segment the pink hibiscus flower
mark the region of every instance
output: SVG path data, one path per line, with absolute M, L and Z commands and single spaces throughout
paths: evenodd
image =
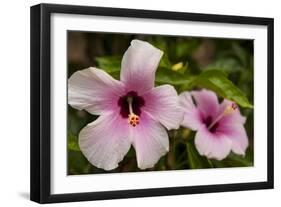
M 248 138 L 245 130 L 243 126 L 246 120 L 240 113 L 238 107 L 235 103 L 225 99 L 222 103 L 219 103 L 217 96 L 214 92 L 203 89 L 202 91 L 183 92 L 180 96 L 180 103 L 184 111 L 184 119 L 181 125 L 196 131 L 195 140 L 195 145 L 199 153 L 211 159 L 221 160 L 227 157 L 231 150 L 236 154 L 245 155 L 245 152 L 248 146 Z M 195 104 L 193 101 L 194 98 Z
M 169 149 L 169 141 L 167 132 L 165 128 L 169 130 L 178 128 L 183 118 L 178 96 L 176 90 L 171 85 L 162 85 L 154 88 L 155 73 L 163 52 L 146 42 L 138 40 L 133 40 L 124 55 L 121 64 L 120 81 L 116 80 L 102 70 L 92 67 L 76 72 L 69 78 L 68 99 L 68 103 L 77 110 L 85 110 L 92 114 L 99 115 L 98 119 L 91 123 L 81 130 L 79 137 L 79 145 L 82 152 L 89 161 L 97 167 L 109 170 L 116 168 L 126 155 L 132 144 L 136 152 L 138 167 L 142 169 L 153 167 L 158 161 Z

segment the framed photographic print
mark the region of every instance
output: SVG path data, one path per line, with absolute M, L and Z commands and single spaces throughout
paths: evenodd
M 273 19 L 269 18 L 233 16 L 109 8 L 46 4 L 31 6 L 31 200 L 42 203 L 124 198 L 246 190 L 273 188 Z

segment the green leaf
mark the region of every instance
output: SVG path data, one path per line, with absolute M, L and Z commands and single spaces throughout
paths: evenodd
M 91 165 L 88 161 L 83 155 L 81 152 L 69 150 L 68 153 L 68 174 L 73 175 L 86 174 L 91 173 Z
M 78 138 L 75 136 L 71 134 L 69 134 L 68 137 L 68 149 L 71 150 L 76 151 L 80 151 L 80 149 L 78 143 Z
M 166 53 L 164 53 L 160 61 L 159 66 L 160 67 L 171 68 L 172 65 Z
M 196 86 L 198 86 L 212 90 L 218 94 L 219 95 L 225 98 L 233 101 L 240 105 L 240 106 L 248 108 L 253 108 L 253 107 L 249 102 L 245 94 L 228 79 L 227 78 L 224 73 L 218 70 L 209 70 L 202 72 L 196 79 L 193 84 Z
M 120 71 L 121 65 L 121 57 L 119 56 L 104 56 L 102 57 L 96 57 L 95 60 L 97 61 L 98 65 L 99 68 L 102 69 L 108 73 L 112 73 Z
M 253 162 L 252 162 L 245 157 L 241 155 L 236 155 L 238 154 L 231 153 L 226 160 L 229 160 L 230 162 L 230 163 L 242 166 L 253 166 Z
M 188 38 L 184 39 L 181 39 L 176 42 L 172 46 L 173 49 L 172 50 L 176 58 L 179 59 L 186 58 L 188 56 L 192 55 L 192 54 L 200 45 L 201 41 L 199 39 L 195 38 Z
M 165 84 L 180 85 L 184 85 L 182 84 L 189 85 L 193 83 L 195 77 L 190 75 L 182 74 L 181 73 L 170 70 L 169 69 L 159 68 L 156 73 L 156 83 L 161 84 Z
M 244 69 L 235 58 L 221 58 L 210 64 L 202 70 L 209 70 L 220 69 L 222 71 L 229 73 L 243 70 Z
M 233 42 L 232 47 L 232 49 L 234 53 L 239 59 L 244 66 L 248 65 L 247 64 L 248 56 L 247 52 L 238 44 L 239 43 Z
M 225 167 L 244 167 L 253 166 L 253 162 L 245 157 L 241 155 L 236 155 L 238 154 L 231 153 L 228 157 L 220 161 L 214 160 L 211 161 L 215 167 L 220 167 L 218 168 Z
M 211 168 L 213 167 L 211 163 L 211 162 L 208 161 L 208 159 L 200 155 L 199 154 L 193 144 L 187 142 L 186 147 L 188 158 L 189 164 L 191 169 L 198 169 L 207 168 Z

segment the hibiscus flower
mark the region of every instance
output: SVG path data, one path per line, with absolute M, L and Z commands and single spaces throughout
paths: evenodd
M 167 153 L 169 149 L 169 141 L 166 129 L 177 129 L 182 121 L 183 117 L 177 93 L 173 86 L 169 85 L 154 86 L 155 74 L 157 68 L 163 52 L 146 42 L 138 40 L 133 40 L 124 55 L 121 63 L 120 80 L 116 80 L 104 71 L 93 67 L 76 72 L 69 78 L 68 85 L 68 103 L 74 108 L 80 110 L 85 110 L 92 114 L 99 115 L 97 119 L 82 129 L 79 134 L 79 145 L 81 150 L 84 155 L 94 166 L 107 170 L 111 170 L 117 167 L 119 162 L 121 162 L 132 144 L 136 152 L 138 167 L 142 169 L 153 167 L 163 155 Z
M 221 160 L 227 157 L 228 154 L 232 151 L 237 154 L 244 155 L 248 145 L 248 138 L 244 126 L 246 119 L 241 115 L 237 105 L 233 102 L 225 99 L 220 104 L 215 93 L 204 89 L 200 91 L 184 92 L 180 95 L 180 103 L 184 111 L 184 119 L 181 125 L 188 128 L 197 131 L 195 137 L 195 145 L 199 153 L 211 159 Z

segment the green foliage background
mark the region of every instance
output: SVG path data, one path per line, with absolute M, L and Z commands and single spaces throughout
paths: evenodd
M 154 167 L 145 171 L 164 170 L 197 169 L 207 168 L 240 167 L 252 166 L 254 161 L 253 152 L 253 46 L 253 40 L 224 39 L 220 39 L 189 37 L 155 36 L 151 35 L 125 34 L 93 33 L 68 31 L 68 77 L 78 70 L 94 66 L 104 70 L 117 79 L 119 78 L 121 60 L 124 53 L 129 46 L 132 39 L 139 39 L 147 41 L 156 47 L 164 51 L 164 56 L 163 56 L 156 74 L 156 85 L 167 84 L 173 85 L 179 93 L 186 90 L 192 90 L 202 88 L 206 88 L 212 90 L 217 93 L 221 100 L 225 98 L 235 101 L 240 107 L 241 113 L 248 119 L 245 125 L 250 144 L 247 150 L 245 157 L 231 153 L 227 158 L 221 161 L 211 160 L 199 155 L 194 145 L 194 138 L 195 132 L 183 128 L 169 131 L 170 147 L 170 151 L 164 156 L 159 161 Z M 81 129 L 89 123 L 95 120 L 97 116 L 92 115 L 84 111 L 79 111 L 74 109 L 68 105 L 68 144 L 67 148 L 68 160 L 68 174 L 74 175 L 78 174 L 109 173 L 107 171 L 97 168 L 90 164 L 80 151 L 78 144 L 78 136 Z M 131 147 L 130 151 L 120 163 L 119 167 L 109 172 L 128 172 L 141 171 L 137 166 L 135 150 Z

